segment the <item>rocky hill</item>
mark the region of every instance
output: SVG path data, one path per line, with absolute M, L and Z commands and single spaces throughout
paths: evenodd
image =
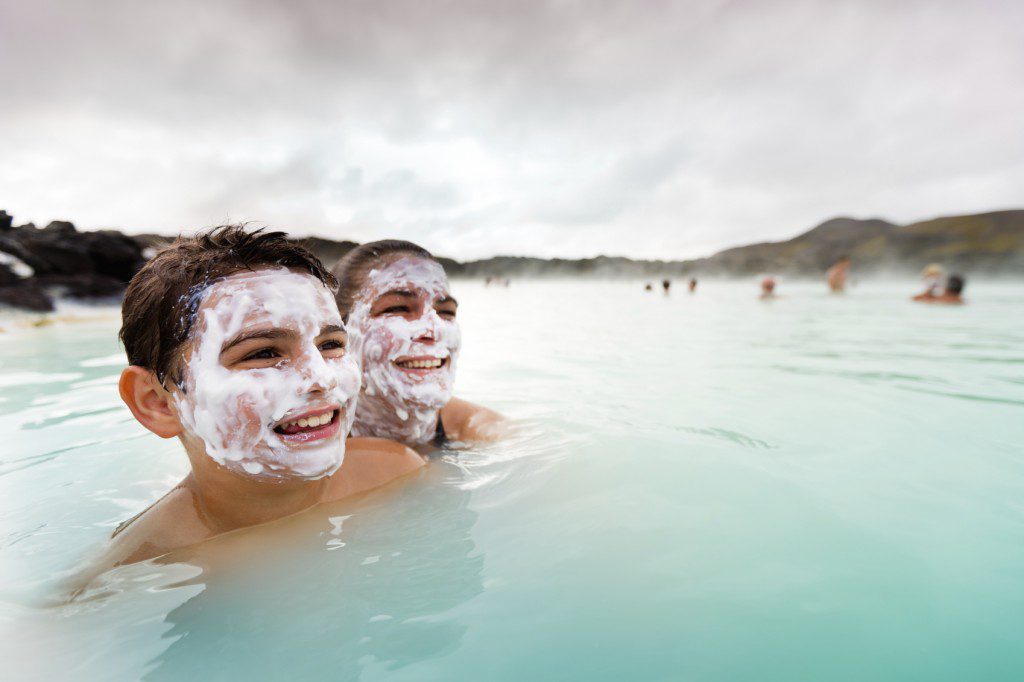
M 756 244 L 725 250 L 709 258 L 693 262 L 693 266 L 702 271 L 728 275 L 773 272 L 797 275 L 819 275 L 840 255 L 850 255 L 858 273 L 916 273 L 929 262 L 939 262 L 947 269 L 972 273 L 1024 275 L 1024 209 L 981 214 L 946 217 L 899 226 L 879 219 L 860 220 L 849 218 L 832 219 L 792 239 L 782 242 Z
M 758 243 L 724 250 L 706 258 L 678 261 L 636 260 L 603 256 L 582 260 L 542 259 L 505 256 L 457 264 L 450 271 L 453 275 L 521 277 L 527 276 L 596 276 L 649 277 L 694 275 L 745 276 L 769 273 L 802 276 L 820 276 L 840 255 L 851 255 L 857 274 L 890 273 L 916 274 L 929 262 L 940 262 L 949 270 L 990 275 L 1024 275 L 1024 209 L 947 217 L 900 226 L 880 219 L 833 218 L 787 241 Z
M 1024 209 L 939 218 L 901 226 L 879 219 L 833 218 L 790 240 L 752 244 L 725 250 L 706 258 L 682 261 L 655 261 L 602 256 L 586 259 L 547 259 L 507 256 L 464 262 L 440 258 L 447 271 L 454 277 L 581 277 L 745 276 L 767 273 L 819 277 L 840 255 L 850 255 L 858 275 L 877 273 L 916 275 L 926 263 L 937 262 L 968 275 L 1024 275 Z M 125 235 L 115 230 L 79 231 L 68 221 L 55 221 L 40 229 L 31 223 L 15 227 L 12 216 L 0 210 L 0 304 L 37 311 L 53 310 L 54 297 L 63 296 L 85 300 L 116 298 L 151 250 L 170 240 L 160 235 Z M 312 237 L 300 240 L 330 266 L 357 244 L 353 242 Z

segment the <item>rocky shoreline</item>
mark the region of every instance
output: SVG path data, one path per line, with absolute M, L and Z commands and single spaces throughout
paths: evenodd
M 119 297 L 130 279 L 146 261 L 145 244 L 114 230 L 79 232 L 71 222 L 55 220 L 41 229 L 30 223 L 14 227 L 12 216 L 0 210 L 0 305 L 36 312 L 54 311 L 56 298 L 65 297 L 77 300 L 94 301 Z
M 467 262 L 438 258 L 450 276 L 480 278 L 570 277 L 645 278 L 704 276 L 739 277 L 765 273 L 818 277 L 839 255 L 850 255 L 859 274 L 886 273 L 916 276 L 924 265 L 933 261 L 969 275 L 981 274 L 1019 277 L 1024 274 L 1024 209 L 946 217 L 901 226 L 875 219 L 836 218 L 825 222 L 789 240 L 735 247 L 705 258 L 682 261 L 656 261 L 602 256 L 586 259 L 547 259 L 505 256 Z M 29 223 L 15 227 L 12 216 L 0 209 L 0 306 L 45 313 L 53 311 L 59 298 L 87 301 L 118 300 L 128 282 L 154 251 L 172 238 L 154 234 L 127 235 L 115 230 L 80 231 L 69 221 L 54 221 L 41 228 Z M 298 240 L 330 266 L 357 244 L 353 242 L 313 237 Z

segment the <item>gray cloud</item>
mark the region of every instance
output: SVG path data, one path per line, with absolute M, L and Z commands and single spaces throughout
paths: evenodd
M 359 239 L 395 236 L 416 240 L 437 252 L 465 258 L 503 253 L 572 256 L 606 253 L 653 257 L 700 255 L 735 243 L 786 237 L 835 214 L 884 217 L 898 221 L 1024 204 L 1024 137 L 1018 130 L 1024 106 L 1024 6 L 1013 2 L 670 2 L 293 2 L 29 3 L 0 0 L 0 149 L 0 204 L 23 221 L 68 217 L 85 226 L 173 232 L 230 220 L 255 220 L 300 233 Z

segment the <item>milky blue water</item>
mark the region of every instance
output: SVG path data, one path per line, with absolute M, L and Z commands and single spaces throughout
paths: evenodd
M 200 545 L 175 558 L 116 569 L 76 601 L 66 603 L 66 581 L 123 520 L 144 509 L 187 472 L 179 446 L 146 433 L 119 402 L 114 381 L 123 365 L 114 314 L 39 328 L 11 328 L 0 334 L 0 679 L 151 680 L 321 679 L 340 680 L 1013 680 L 1024 675 L 1024 285 L 969 284 L 962 309 L 908 303 L 915 284 L 862 284 L 845 297 L 826 296 L 819 284 L 781 283 L 779 301 L 758 302 L 755 283 L 704 283 L 696 295 L 644 293 L 638 283 L 514 282 L 508 290 L 458 282 L 465 344 L 456 393 L 498 409 L 522 423 L 518 434 L 499 444 L 448 452 L 420 473 L 368 495 Z

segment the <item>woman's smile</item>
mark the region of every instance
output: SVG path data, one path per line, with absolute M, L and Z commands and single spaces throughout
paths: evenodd
M 400 357 L 392 361 L 395 366 L 402 370 L 416 374 L 426 374 L 433 371 L 445 368 L 449 365 L 449 357 L 439 357 L 423 355 L 424 356 L 406 356 Z

